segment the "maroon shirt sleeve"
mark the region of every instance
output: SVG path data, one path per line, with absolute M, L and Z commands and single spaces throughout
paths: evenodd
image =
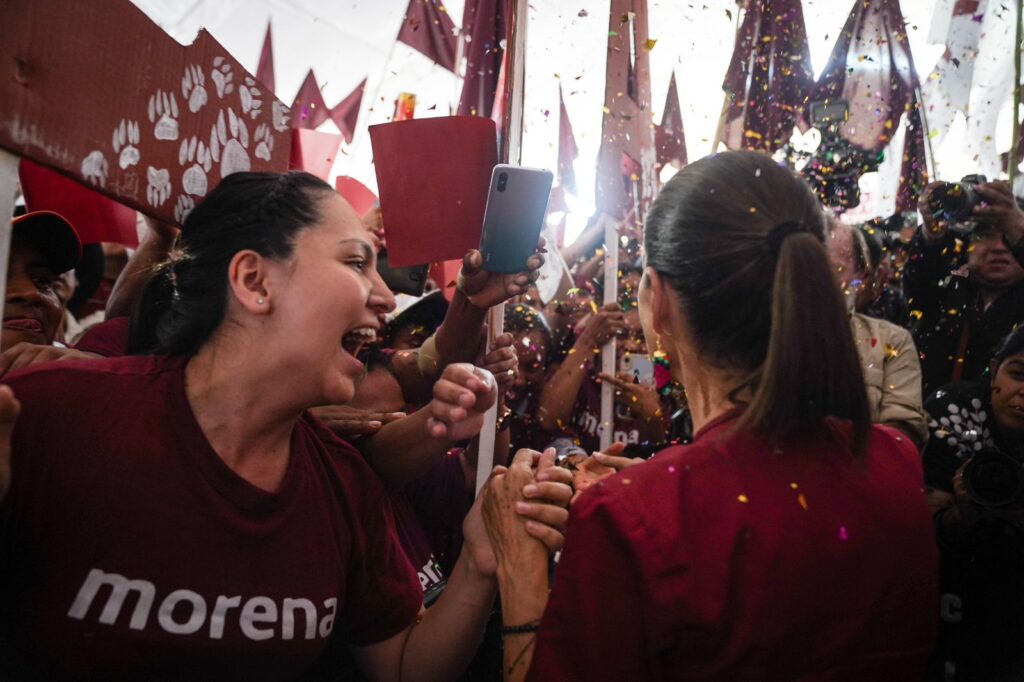
M 118 357 L 126 355 L 130 317 L 123 316 L 109 319 L 90 328 L 74 346 L 76 350 L 93 353 L 106 357 Z
M 574 505 L 564 548 L 537 639 L 529 680 L 589 679 L 630 680 L 649 678 L 644 643 L 647 639 L 642 606 L 645 584 L 638 556 L 649 548 L 635 544 L 642 541 L 643 529 L 621 513 L 622 507 L 603 487 L 590 488 Z

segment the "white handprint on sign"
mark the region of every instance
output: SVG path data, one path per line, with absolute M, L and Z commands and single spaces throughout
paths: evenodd
M 232 82 L 233 76 L 230 64 L 222 57 L 218 55 L 214 60 L 211 72 L 211 78 L 215 84 L 218 97 L 223 98 L 224 96 L 233 92 L 234 86 Z
M 212 168 L 212 155 L 204 143 L 192 137 L 182 141 L 179 151 L 179 162 L 183 166 L 191 162 L 195 162 L 184 171 L 182 178 L 182 187 L 185 193 L 201 196 L 206 194 L 208 187 L 207 174 Z
M 262 101 L 260 98 L 261 94 L 260 90 L 256 87 L 256 82 L 250 77 L 246 76 L 244 84 L 239 87 L 240 100 L 243 114 L 249 114 L 252 119 L 256 119 L 259 115 L 261 111 Z
M 166 169 L 159 169 L 149 166 L 147 169 L 147 199 L 150 204 L 155 207 L 162 206 L 170 196 L 171 190 L 170 172 Z
M 83 160 L 81 164 L 81 173 L 84 179 L 97 186 L 105 187 L 107 177 L 109 168 L 108 162 L 102 152 L 98 150 L 94 150 L 87 155 Z
M 269 128 L 266 124 L 260 124 L 256 129 L 253 135 L 255 146 L 254 155 L 259 158 L 269 162 L 273 151 L 274 140 L 271 132 Z
M 112 133 L 112 144 L 114 152 L 118 158 L 119 167 L 123 170 L 138 163 L 140 156 L 137 146 L 140 140 L 139 126 L 137 122 L 122 120 Z
M 249 143 L 249 133 L 244 121 L 235 115 L 233 111 L 228 109 L 228 124 L 226 125 L 223 111 L 219 112 L 217 122 L 212 128 L 209 148 L 214 160 L 220 162 L 220 172 L 222 178 L 237 172 L 245 172 L 250 170 L 251 165 L 247 150 Z
M 201 67 L 197 65 L 191 65 L 186 67 L 185 73 L 182 78 L 181 85 L 183 98 L 188 102 L 189 110 L 194 113 L 198 111 L 202 106 L 206 104 L 208 96 L 205 87 L 205 79 Z
M 178 195 L 174 210 L 175 221 L 180 225 L 184 223 L 188 216 L 195 206 L 195 202 L 193 198 L 186 194 Z
M 148 105 L 148 115 L 150 122 L 154 124 L 154 136 L 159 140 L 178 140 L 179 130 L 177 121 L 179 110 L 174 94 L 159 90 L 150 97 Z

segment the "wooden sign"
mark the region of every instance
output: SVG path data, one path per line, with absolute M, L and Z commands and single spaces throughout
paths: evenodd
M 189 47 L 180 45 L 127 0 L 72 2 L 59 0 L 8 0 L 0 4 L 0 63 L 6 71 L 0 79 L 0 147 L 71 177 L 124 204 L 165 221 L 177 223 L 224 177 L 238 171 L 286 171 L 290 152 L 289 111 L 204 30 Z

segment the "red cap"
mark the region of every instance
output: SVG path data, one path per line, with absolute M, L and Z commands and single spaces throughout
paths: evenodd
M 12 237 L 28 241 L 42 253 L 58 275 L 76 267 L 81 256 L 82 248 L 78 234 L 69 221 L 56 212 L 41 210 L 26 213 L 12 219 Z

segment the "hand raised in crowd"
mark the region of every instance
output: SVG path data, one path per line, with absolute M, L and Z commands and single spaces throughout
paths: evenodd
M 496 382 L 490 372 L 467 363 L 455 363 L 447 366 L 433 388 L 433 399 L 424 409 L 428 411 L 427 427 L 429 435 L 435 438 L 445 438 L 450 441 L 461 441 L 476 436 L 482 427 L 485 412 L 493 405 L 497 398 Z
M 1014 197 L 1008 182 L 1002 181 L 997 181 L 977 185 L 976 190 L 985 199 L 984 203 L 974 208 L 973 215 L 1005 235 L 1011 245 L 1018 245 L 1024 237 L 1024 215 Z
M 577 325 L 578 338 L 590 345 L 596 347 L 601 347 L 625 329 L 625 319 L 623 311 L 618 303 L 610 302 L 601 307 L 598 311 L 587 316 Z
M 499 273 L 489 272 L 483 269 L 483 256 L 479 250 L 471 250 L 465 256 L 458 277 L 457 288 L 475 308 L 486 309 L 503 302 L 514 296 L 523 295 L 539 277 L 540 269 L 545 261 L 545 241 L 542 237 L 538 242 L 537 251 L 527 259 L 527 269 L 517 273 Z
M 602 381 L 607 381 L 615 386 L 615 401 L 626 408 L 631 416 L 649 422 L 662 417 L 662 411 L 660 397 L 655 389 L 649 385 L 635 382 L 628 373 L 620 373 L 617 377 L 604 373 L 599 373 L 598 378 Z
M 7 386 L 0 386 L 0 503 L 5 497 L 10 485 L 11 468 L 10 464 L 11 454 L 11 436 L 21 408 L 20 402 L 16 399 L 12 390 Z
M 383 425 L 407 416 L 404 412 L 382 412 L 361 409 L 348 405 L 328 405 L 311 409 L 310 412 L 319 419 L 336 434 L 343 438 L 371 435 L 379 431 Z
M 513 382 L 518 372 L 518 356 L 513 347 L 513 336 L 509 333 L 504 333 L 493 339 L 491 351 L 483 356 L 476 364 L 480 367 L 489 371 L 494 377 L 497 383 L 500 395 L 504 393 Z
M 937 218 L 932 211 L 931 204 L 931 194 L 937 188 L 943 186 L 944 182 L 935 181 L 926 185 L 919 196 L 918 209 L 923 219 L 922 232 L 927 243 L 938 243 L 945 239 L 948 229 L 948 223 Z
M 561 549 L 564 538 L 562 534 L 568 521 L 568 505 L 572 495 L 571 472 L 555 465 L 555 449 L 549 448 L 542 453 L 523 448 L 517 452 L 508 468 L 496 467 L 490 480 L 478 498 L 478 505 L 482 499 L 483 520 L 498 569 L 507 573 L 536 562 L 546 565 L 549 554 Z M 465 528 L 468 543 L 470 528 Z M 465 524 L 472 525 L 468 517 Z
M 149 216 L 144 216 L 144 220 L 147 226 L 148 232 L 146 237 L 155 239 L 169 243 L 173 242 L 180 234 L 180 230 L 177 226 Z
M 10 372 L 34 365 L 46 362 L 81 359 L 102 359 L 99 355 L 68 348 L 24 342 L 20 342 L 0 353 L 0 376 Z
M 375 207 L 362 216 L 361 221 L 364 227 L 370 234 L 373 240 L 374 248 L 378 251 L 386 246 L 381 211 L 379 207 Z

